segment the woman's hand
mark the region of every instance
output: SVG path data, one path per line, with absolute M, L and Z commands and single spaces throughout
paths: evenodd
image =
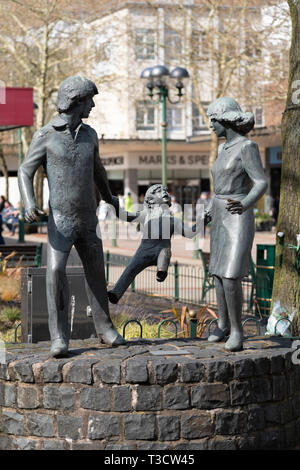
M 232 214 L 241 214 L 244 212 L 244 208 L 242 203 L 239 201 L 228 199 L 227 202 L 226 209 Z

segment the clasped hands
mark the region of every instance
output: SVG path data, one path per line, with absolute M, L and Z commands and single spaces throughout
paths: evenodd
M 45 215 L 45 213 L 36 207 L 32 207 L 27 210 L 26 210 L 24 218 L 27 223 L 31 223 L 35 221 L 38 221 L 38 217 L 41 216 Z

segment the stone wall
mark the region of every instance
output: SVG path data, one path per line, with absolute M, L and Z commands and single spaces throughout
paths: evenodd
M 48 344 L 24 345 L 7 353 L 6 364 L 0 364 L 0 449 L 104 449 L 108 450 L 127 449 L 168 449 L 185 450 L 208 449 L 276 449 L 292 448 L 300 437 L 300 367 L 292 364 L 290 344 L 285 341 L 254 339 L 245 344 L 245 351 L 238 353 L 225 353 L 222 344 L 212 346 L 202 340 L 146 341 L 137 341 L 118 348 L 99 348 L 94 341 L 74 342 L 70 357 L 56 360 L 49 357 Z

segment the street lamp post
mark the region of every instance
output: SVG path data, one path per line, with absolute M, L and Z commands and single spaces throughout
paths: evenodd
M 167 143 L 167 100 L 172 104 L 178 104 L 183 96 L 182 92 L 184 85 L 183 80 L 189 77 L 188 71 L 185 68 L 177 67 L 170 73 L 168 68 L 163 65 L 156 65 L 156 66 L 144 69 L 140 77 L 148 81 L 146 85 L 149 91 L 148 94 L 153 104 L 157 104 L 161 103 L 162 107 L 162 121 L 161 125 L 162 129 L 161 162 L 162 168 L 162 184 L 167 187 L 167 157 L 166 153 Z M 175 101 L 170 100 L 169 89 L 166 79 L 169 75 L 171 79 L 176 79 L 175 87 L 177 88 L 177 93 L 178 99 Z M 153 99 L 154 95 L 154 91 L 156 91 L 158 96 L 157 100 Z

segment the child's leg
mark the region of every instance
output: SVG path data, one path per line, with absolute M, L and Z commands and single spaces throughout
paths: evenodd
M 116 304 L 120 299 L 123 295 L 129 286 L 133 281 L 137 275 L 147 267 L 150 265 L 147 263 L 140 257 L 141 256 L 136 254 L 123 272 L 116 284 L 108 293 L 108 297 L 110 302 Z
M 158 282 L 163 282 L 166 278 L 168 273 L 168 269 L 170 261 L 171 255 L 171 251 L 169 247 L 168 248 L 164 247 L 160 252 L 157 261 L 157 273 L 156 278 Z

